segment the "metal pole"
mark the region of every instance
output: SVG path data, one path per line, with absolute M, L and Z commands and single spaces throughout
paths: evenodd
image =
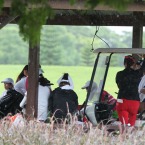
M 92 74 L 89 87 L 88 90 L 86 100 L 84 106 L 84 115 L 85 113 L 85 112 L 87 104 L 89 97 L 91 91 L 92 85 L 94 78 L 97 66 L 100 54 L 100 52 L 99 52 L 95 61 L 95 62 Z
M 109 60 L 108 58 L 106 69 L 105 72 L 102 86 L 99 98 L 99 102 L 101 102 L 101 99 L 104 88 L 107 76 L 110 64 L 111 57 L 113 53 L 112 52 L 109 56 Z

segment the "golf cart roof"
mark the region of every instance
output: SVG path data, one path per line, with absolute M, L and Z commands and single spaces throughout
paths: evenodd
M 99 48 L 97 49 L 96 49 L 92 52 L 95 53 L 125 53 L 128 54 L 126 53 L 131 54 L 145 54 L 145 49 L 143 48 Z

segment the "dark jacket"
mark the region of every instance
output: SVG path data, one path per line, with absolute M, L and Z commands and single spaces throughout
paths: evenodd
M 140 70 L 134 70 L 130 68 L 126 68 L 123 70 L 118 72 L 116 76 L 116 82 L 119 89 L 118 95 L 118 99 L 136 100 L 138 101 L 140 100 L 139 97 L 138 90 L 138 86 L 142 76 L 142 72 L 141 74 Z
M 4 117 L 5 116 L 9 113 L 13 114 L 12 115 L 16 114 L 16 113 L 21 111 L 21 109 L 19 105 L 23 98 L 23 95 L 16 91 L 12 89 L 11 89 L 7 91 L 7 94 L 0 99 L 0 118 Z
M 49 112 L 50 110 L 51 114 L 53 114 L 55 118 L 62 118 L 62 119 L 66 117 L 68 113 L 71 113 L 73 116 L 73 113 L 75 113 L 77 109 L 78 105 L 78 97 L 76 93 L 72 90 L 68 90 L 62 89 L 58 87 L 59 88 L 57 88 L 53 91 L 52 92 L 49 99 Z
M 139 101 L 140 99 L 139 100 L 138 86 L 141 79 L 143 75 L 143 70 L 145 70 L 145 57 L 142 63 L 141 68 L 137 70 L 133 70 L 132 68 L 126 68 L 123 70 L 118 72 L 116 76 L 116 82 L 119 89 L 118 95 L 118 99 L 136 100 Z

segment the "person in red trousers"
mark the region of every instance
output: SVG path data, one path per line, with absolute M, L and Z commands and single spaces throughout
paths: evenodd
M 121 71 L 119 71 L 116 75 L 116 82 L 119 89 L 117 100 L 117 102 L 116 107 L 119 118 L 119 119 L 121 122 L 121 123 L 126 125 L 133 126 L 135 125 L 136 118 L 140 104 L 140 100 L 138 92 L 138 86 L 142 76 L 142 69 L 145 65 L 144 60 L 140 69 L 135 69 L 135 59 L 130 55 L 126 56 L 125 55 L 124 62 L 125 69 Z

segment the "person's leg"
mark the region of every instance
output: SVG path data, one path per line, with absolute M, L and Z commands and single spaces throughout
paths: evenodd
M 122 124 L 128 124 L 128 112 L 126 111 L 116 111 L 118 112 L 119 120 Z
M 136 118 L 140 104 L 140 102 L 138 101 L 128 100 L 129 112 L 129 119 L 128 123 L 132 124 L 130 125 L 133 126 L 135 125 Z
M 126 103 L 126 100 L 123 100 L 123 103 L 121 103 L 117 102 L 116 107 L 119 118 L 119 121 L 123 124 L 128 124 L 128 112 L 127 107 L 128 107 Z

